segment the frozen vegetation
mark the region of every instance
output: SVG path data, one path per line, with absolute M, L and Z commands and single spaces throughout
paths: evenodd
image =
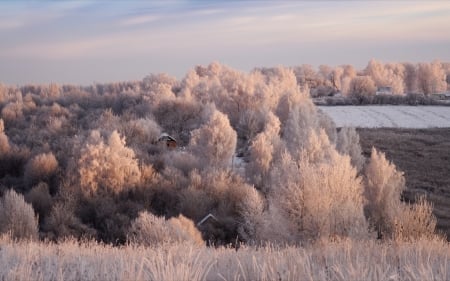
M 193 68 L 181 81 L 164 74 L 146 76 L 144 80 L 87 86 L 49 85 L 0 86 L 0 233 L 5 235 L 0 241 L 1 279 L 72 280 L 88 279 L 221 280 L 280 280 L 421 279 L 448 279 L 448 245 L 443 236 L 437 233 L 433 207 L 423 195 L 412 202 L 402 202 L 402 193 L 406 188 L 404 175 L 375 147 L 367 158 L 362 154 L 358 134 L 354 128 L 337 129 L 332 119 L 315 107 L 310 97 L 312 79 L 306 68 L 263 68 L 244 73 L 216 63 Z M 334 87 L 350 86 L 348 95 L 371 95 L 376 83 L 367 75 L 359 75 L 347 66 L 333 72 L 321 68 L 324 83 L 335 83 Z M 416 82 L 423 76 L 422 91 L 443 87 L 444 64 L 434 62 L 430 64 L 408 65 Z M 397 76 L 407 71 L 399 65 L 384 65 L 371 61 L 366 71 L 383 83 L 395 73 L 399 93 L 407 84 Z M 382 70 L 383 76 L 374 76 Z
M 348 127 L 371 128 L 383 127 L 386 128 L 446 128 L 450 127 L 450 107 L 444 106 L 373 106 L 323 106 L 318 108 L 328 115 L 333 120 L 337 127 Z
M 69 240 L 56 244 L 44 242 L 14 242 L 0 237 L 0 264 L 0 277 L 4 280 L 59 280 L 63 281 L 92 280 L 176 280 L 185 281 L 208 280 L 216 281 L 229 280 L 300 280 L 331 281 L 354 280 L 390 281 L 411 280 L 450 280 L 450 248 L 447 242 L 436 240 L 423 240 L 412 242 L 380 243 L 373 241 L 354 241 L 326 242 L 309 247 L 300 247 L 292 246 L 280 247 L 272 245 L 261 247 L 242 246 L 239 250 L 221 247 L 217 248 L 197 247 L 187 244 L 167 244 L 156 247 L 128 246 L 114 247 L 89 241 L 80 242 Z

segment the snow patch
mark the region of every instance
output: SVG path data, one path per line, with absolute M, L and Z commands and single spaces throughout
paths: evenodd
M 329 116 L 335 122 L 337 127 L 347 127 L 376 128 L 380 127 L 387 128 L 443 128 L 450 127 L 450 107 L 442 106 L 319 106 L 318 108 Z

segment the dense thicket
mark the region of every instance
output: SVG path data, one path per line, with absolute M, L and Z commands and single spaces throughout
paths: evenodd
M 180 81 L 165 75 L 151 75 L 140 81 L 83 87 L 48 85 L 14 87 L 0 86 L 0 191 L 4 198 L 0 207 L 1 217 L 8 212 L 26 223 L 26 233 L 18 235 L 10 223 L 0 218 L 0 231 L 12 231 L 15 236 L 38 236 L 33 230 L 34 211 L 13 190 L 24 195 L 38 215 L 39 234 L 42 238 L 59 239 L 69 236 L 94 238 L 111 243 L 123 243 L 128 240 L 147 244 L 171 241 L 192 241 L 199 244 L 199 230 L 204 240 L 215 244 L 240 242 L 257 243 L 266 241 L 303 244 L 323 239 L 346 237 L 365 239 L 377 236 L 386 239 L 410 239 L 433 235 L 435 223 L 431 213 L 432 207 L 421 198 L 415 206 L 400 202 L 400 193 L 404 188 L 403 175 L 375 149 L 368 164 L 361 154 L 358 136 L 354 129 L 343 128 L 338 132 L 330 119 L 317 110 L 310 98 L 309 89 L 317 89 L 328 83 L 335 90 L 362 93 L 384 83 L 399 83 L 401 74 L 407 67 L 384 65 L 371 61 L 365 72 L 376 78 L 361 76 L 349 66 L 332 69 L 322 66 L 317 74 L 310 67 L 257 69 L 249 73 L 243 73 L 216 63 L 194 68 Z M 415 66 L 416 78 L 423 71 L 434 73 L 437 67 L 442 70 L 445 65 L 435 63 Z M 177 140 L 177 148 L 159 139 L 163 132 Z M 408 81 L 425 91 L 426 86 Z M 8 207 L 12 202 L 17 202 L 15 209 Z M 397 92 L 409 86 L 398 86 Z M 209 214 L 211 219 L 202 221 Z

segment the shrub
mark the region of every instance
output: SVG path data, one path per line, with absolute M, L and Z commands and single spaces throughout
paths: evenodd
M 24 176 L 26 184 L 30 187 L 42 181 L 47 182 L 54 176 L 58 168 L 58 162 L 52 152 L 48 152 L 50 153 L 45 153 L 39 154 L 35 156 L 30 160 L 28 162 L 25 167 L 25 171 Z
M 42 219 L 48 216 L 52 208 L 52 198 L 50 194 L 49 187 L 46 183 L 42 182 L 35 186 L 25 195 L 25 199 L 27 202 L 32 204 L 33 208 L 39 216 L 40 222 L 42 222 Z
M 11 236 L 16 239 L 34 239 L 38 238 L 38 220 L 31 205 L 25 202 L 23 195 L 17 194 L 13 189 L 7 191 L 0 201 L 0 233 L 10 233 Z
M 179 217 L 174 217 L 168 220 L 171 230 L 174 234 L 178 241 L 186 241 L 192 243 L 196 245 L 204 245 L 204 240 L 203 242 L 202 236 L 200 232 L 196 227 L 193 221 L 187 218 L 182 215 L 177 216 Z
M 419 197 L 415 204 L 403 204 L 400 212 L 397 218 L 394 219 L 394 230 L 393 237 L 397 240 L 410 240 L 414 241 L 423 238 L 430 239 L 435 236 L 436 220 L 432 213 L 434 206 L 426 201 L 425 197 Z
M 61 202 L 57 202 L 51 210 L 49 215 L 46 219 L 43 228 L 47 234 L 48 238 L 56 240 L 61 240 L 65 238 L 72 237 L 80 238 L 83 237 L 89 237 L 91 238 L 96 236 L 96 231 L 93 229 L 83 224 L 78 217 L 75 216 L 72 205 L 67 203 Z
M 30 157 L 30 152 L 28 148 L 24 147 L 11 146 L 9 151 L 4 154 L 0 154 L 0 178 L 6 179 L 5 175 L 16 177 L 21 177 L 24 173 L 24 167 Z M 22 180 L 20 184 L 22 186 Z
M 138 217 L 132 222 L 129 234 L 130 241 L 148 246 L 150 246 L 165 243 L 186 242 L 198 245 L 203 245 L 204 243 L 199 232 L 194 225 L 192 221 L 181 215 L 179 217 L 166 220 L 162 217 L 158 217 L 146 211 L 140 213 Z

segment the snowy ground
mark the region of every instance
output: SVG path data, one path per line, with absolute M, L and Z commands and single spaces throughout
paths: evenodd
M 435 128 L 450 127 L 450 107 L 438 106 L 319 106 L 318 108 L 330 116 L 336 124 L 337 127 L 352 126 L 350 127 L 372 128 L 380 127 L 391 128 Z

